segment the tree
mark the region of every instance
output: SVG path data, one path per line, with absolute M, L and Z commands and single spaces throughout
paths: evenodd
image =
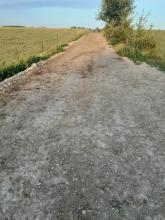
M 119 24 L 121 20 L 121 15 L 122 17 L 124 16 L 126 17 L 133 11 L 134 7 L 133 5 L 134 1 L 135 0 L 102 0 L 101 10 L 98 17 L 99 19 L 104 21 L 109 24 L 110 23 L 113 21 L 117 24 Z

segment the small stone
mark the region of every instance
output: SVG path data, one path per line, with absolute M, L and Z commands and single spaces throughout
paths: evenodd
M 86 214 L 86 210 L 83 210 L 82 213 L 84 216 Z

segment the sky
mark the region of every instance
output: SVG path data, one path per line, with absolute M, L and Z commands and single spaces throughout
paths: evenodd
M 0 0 L 0 26 L 7 25 L 19 25 L 41 27 L 41 26 L 52 27 L 61 27 L 82 26 L 94 28 L 98 26 L 98 27 L 102 27 L 104 24 L 96 19 L 99 9 L 102 0 Z M 165 0 L 135 0 L 136 10 L 135 10 L 138 15 L 142 14 L 143 10 L 150 13 L 149 17 L 149 21 L 153 24 L 155 29 L 165 29 Z

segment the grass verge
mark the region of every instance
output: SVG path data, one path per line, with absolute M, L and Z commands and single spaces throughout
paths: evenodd
M 0 82 L 8 78 L 13 76 L 18 73 L 25 70 L 30 67 L 33 63 L 38 63 L 40 61 L 45 60 L 49 58 L 53 55 L 55 54 L 63 51 L 63 47 L 67 46 L 65 45 L 63 46 L 61 46 L 55 50 L 51 50 L 53 51 L 49 53 L 44 55 L 34 56 L 29 57 L 26 61 L 20 60 L 17 64 L 13 64 L 8 66 L 1 69 L 0 70 Z
M 160 70 L 165 72 L 165 60 L 154 51 L 150 52 L 138 50 L 139 49 L 132 48 L 126 45 L 121 45 L 123 46 L 116 45 L 115 48 L 117 52 L 118 55 L 130 58 L 132 60 L 137 64 L 140 64 L 144 62 L 148 63 L 150 65 L 155 67 Z

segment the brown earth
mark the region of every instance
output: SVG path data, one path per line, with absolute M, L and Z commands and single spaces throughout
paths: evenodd
M 63 54 L 47 61 L 42 65 L 38 65 L 37 73 L 32 75 L 28 82 L 6 97 L 6 103 L 1 103 L 0 112 L 0 220 L 116 220 L 165 220 L 165 74 L 145 64 L 138 66 L 126 59 L 118 57 L 113 50 L 107 44 L 101 34 L 91 33 L 79 42 L 73 45 Z

